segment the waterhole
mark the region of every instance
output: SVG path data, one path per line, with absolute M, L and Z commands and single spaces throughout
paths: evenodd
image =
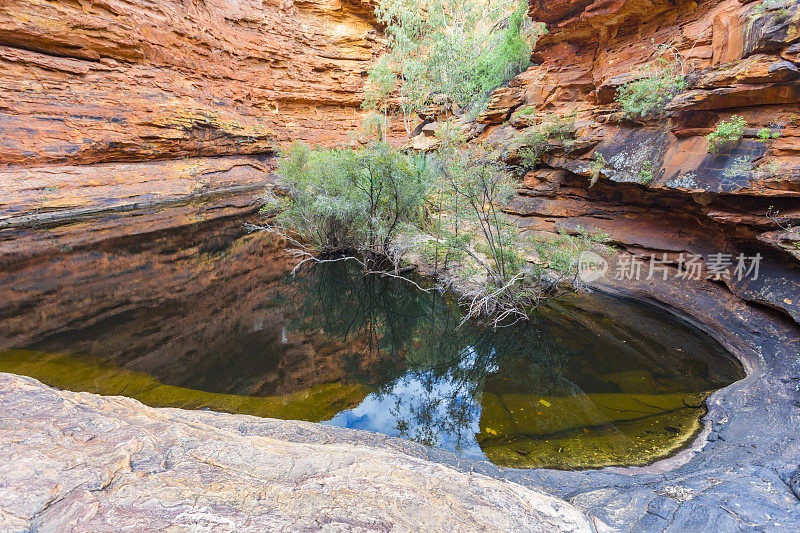
M 7 264 L 0 275 L 0 371 L 30 376 L 62 389 L 133 397 L 150 406 L 206 409 L 284 419 L 296 419 L 379 432 L 509 467 L 577 469 L 615 465 L 643 465 L 676 452 L 698 434 L 708 395 L 744 376 L 741 367 L 713 338 L 657 308 L 596 293 L 572 295 L 537 309 L 531 321 L 496 330 L 463 320 L 455 297 L 435 290 L 426 293 L 406 282 L 362 274 L 345 263 L 322 264 L 289 276 L 293 263 L 277 241 L 262 233 L 246 233 L 241 220 L 233 219 L 156 234 L 112 240 L 101 245 Z

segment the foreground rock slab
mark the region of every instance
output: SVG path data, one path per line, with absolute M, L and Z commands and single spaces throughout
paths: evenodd
M 162 531 L 318 531 L 477 531 L 590 531 L 594 529 L 585 516 L 568 503 L 517 484 L 431 462 L 390 445 L 391 439 L 373 442 L 361 432 L 351 432 L 354 444 L 337 443 L 315 424 L 269 420 L 226 414 L 150 408 L 130 399 L 58 391 L 29 378 L 0 373 L 0 531 L 56 530 L 63 531 L 155 530 Z M 294 435 L 318 433 L 320 443 L 298 442 Z

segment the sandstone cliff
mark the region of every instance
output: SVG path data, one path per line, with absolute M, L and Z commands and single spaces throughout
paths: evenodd
M 800 321 L 800 232 L 790 227 L 800 221 L 800 44 L 800 3 L 788 0 L 743 3 L 738 0 L 675 3 L 657 0 L 578 1 L 531 1 L 530 17 L 547 22 L 549 33 L 538 41 L 533 54 L 534 65 L 492 95 L 488 110 L 480 117 L 481 139 L 514 165 L 519 161 L 520 138 L 554 116 L 566 126 L 561 140 L 551 139 L 543 151 L 539 168 L 527 173 L 519 197 L 511 207 L 523 226 L 546 234 L 560 228 L 573 232 L 578 226 L 602 230 L 627 251 L 673 260 L 681 253 L 705 255 L 713 253 L 760 253 L 765 257 L 758 282 L 723 281 L 740 297 L 776 308 Z M 620 85 L 642 76 L 638 68 L 656 59 L 661 52 L 682 62 L 689 85 L 669 103 L 660 117 L 641 119 L 627 118 L 614 99 Z M 738 114 L 748 122 L 743 139 L 717 153 L 708 153 L 706 137 L 720 122 Z M 765 127 L 778 137 L 762 141 L 756 136 Z M 592 163 L 598 154 L 604 156 L 601 165 Z
M 0 7 L 0 231 L 41 222 L 74 219 L 75 215 L 124 210 L 240 188 L 264 187 L 271 169 L 270 157 L 278 147 L 296 139 L 325 144 L 345 142 L 360 122 L 364 74 L 383 46 L 369 0 L 329 0 L 293 1 L 168 0 L 153 2 L 130 0 L 55 2 L 40 0 L 7 0 Z M 146 225 L 157 227 L 168 222 L 151 219 Z

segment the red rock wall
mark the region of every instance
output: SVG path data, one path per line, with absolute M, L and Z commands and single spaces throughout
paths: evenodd
M 271 154 L 295 139 L 329 145 L 346 142 L 361 122 L 361 105 L 365 72 L 384 47 L 369 0 L 152 0 L 3 0 L 0 7 L 0 256 L 32 221 L 53 221 L 185 200 L 233 189 L 263 188 L 270 178 Z M 146 231 L 171 224 L 166 216 L 157 224 L 151 219 L 130 232 Z M 53 247 L 72 245 L 76 240 L 54 236 Z
M 534 65 L 492 96 L 488 111 L 478 119 L 485 124 L 480 140 L 495 146 L 514 165 L 520 140 L 539 123 L 559 116 L 570 125 L 566 142 L 551 140 L 538 168 L 526 174 L 521 194 L 510 208 L 527 228 L 547 233 L 562 228 L 573 231 L 579 226 L 607 232 L 622 249 L 661 258 L 662 254 L 761 253 L 768 257 L 759 283 L 727 283 L 739 296 L 782 310 L 800 322 L 800 229 L 789 227 L 800 222 L 800 4 L 794 0 L 774 0 L 769 3 L 716 0 L 705 2 L 675 2 L 663 0 L 531 0 L 530 17 L 548 22 L 548 33 L 538 41 L 533 54 Z M 617 87 L 637 77 L 638 69 L 657 57 L 656 45 L 667 45 L 667 56 L 681 59 L 689 86 L 674 98 L 661 117 L 632 120 L 624 116 L 615 100 Z M 747 119 L 744 139 L 710 155 L 706 138 L 720 122 L 737 114 Z M 602 154 L 605 161 L 596 186 L 589 187 L 595 154 Z M 779 132 L 779 138 L 763 143 L 755 137 L 763 126 Z M 654 178 L 643 184 L 642 175 L 648 161 Z M 780 226 L 766 214 L 771 210 L 780 210 Z M 737 161 L 744 161 L 752 170 L 737 171 Z M 535 113 L 519 113 L 526 105 L 535 108 Z
M 264 153 L 295 138 L 329 143 L 346 140 L 351 129 L 358 125 L 364 71 L 381 48 L 370 2 L 326 0 L 302 2 L 209 0 L 107 1 L 54 2 L 42 0 L 6 0 L 0 8 L 0 123 L 3 136 L 0 158 L 3 164 L 31 165 L 61 162 L 76 164 Z

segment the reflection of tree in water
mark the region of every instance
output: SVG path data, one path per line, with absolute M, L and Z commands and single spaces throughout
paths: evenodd
M 461 317 L 458 307 L 449 299 L 434 291 L 424 292 L 403 281 L 372 275 L 366 276 L 345 262 L 317 264 L 298 275 L 290 286 L 297 296 L 298 318 L 290 327 L 324 332 L 325 336 L 349 341 L 355 350 L 346 357 L 348 374 L 353 381 L 376 387 L 375 399 L 392 405 L 385 414 L 397 420 L 394 429 L 402 436 L 431 446 L 442 445 L 444 440 L 457 449 L 474 438 L 480 413 L 480 400 L 488 378 L 493 382 L 502 381 L 503 387 L 520 393 L 569 394 L 574 387 L 561 376 L 566 370 L 566 359 L 540 325 L 532 321 L 521 327 L 496 330 L 471 323 L 458 327 Z

